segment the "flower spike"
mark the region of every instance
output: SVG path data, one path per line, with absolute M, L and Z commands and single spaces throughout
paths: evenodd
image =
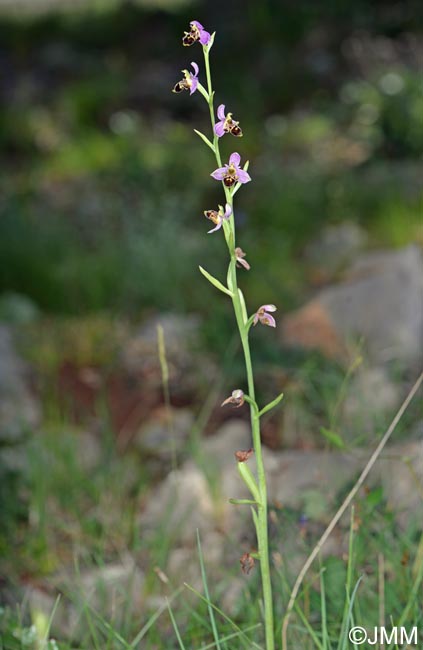
M 191 95 L 196 91 L 199 83 L 198 79 L 199 67 L 195 62 L 191 62 L 191 65 L 194 71 L 194 73 L 189 72 L 188 70 L 182 70 L 184 77 L 182 80 L 175 84 L 172 92 L 179 93 L 185 90 L 189 90 Z
M 199 41 L 203 45 L 208 45 L 211 39 L 211 34 L 205 30 L 201 23 L 195 20 L 190 22 L 190 32 L 185 32 L 183 37 L 182 42 L 184 46 L 190 46 Z
M 242 184 L 248 183 L 251 179 L 250 175 L 247 172 L 240 168 L 240 163 L 241 159 L 239 153 L 235 152 L 230 155 L 229 164 L 227 164 L 223 167 L 217 169 L 210 175 L 216 180 L 222 181 L 226 187 L 231 187 L 238 182 Z

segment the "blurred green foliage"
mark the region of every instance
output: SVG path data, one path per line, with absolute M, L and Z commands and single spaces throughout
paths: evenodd
M 181 34 L 194 14 L 219 34 L 213 54 L 217 102 L 224 101 L 241 121 L 245 135 L 242 141 L 224 138 L 224 154 L 238 148 L 250 159 L 253 182 L 238 194 L 239 240 L 259 274 L 250 273 L 248 291 L 252 301 L 279 300 L 288 308 L 300 303 L 307 285 L 307 269 L 301 256 L 305 245 L 325 224 L 355 219 L 370 231 L 373 244 L 401 245 L 419 237 L 421 155 L 423 151 L 422 80 L 418 70 L 418 3 L 404 2 L 400 12 L 394 2 L 375 3 L 363 0 L 353 3 L 236 2 L 232 3 L 123 4 L 115 3 L 94 12 L 52 13 L 0 18 L 0 58 L 4 72 L 0 87 L 1 200 L 0 205 L 0 291 L 13 291 L 29 296 L 42 310 L 74 314 L 104 309 L 138 315 L 144 308 L 209 311 L 208 297 L 196 270 L 199 263 L 219 275 L 224 271 L 224 253 L 217 236 L 207 237 L 202 211 L 215 206 L 220 199 L 218 187 L 208 178 L 213 164 L 208 152 L 192 132 L 192 127 L 207 129 L 207 113 L 200 97 L 174 96 L 169 91 L 189 58 L 200 60 L 200 50 L 180 47 Z

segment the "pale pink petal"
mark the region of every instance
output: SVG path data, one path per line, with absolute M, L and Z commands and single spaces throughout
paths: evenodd
M 274 317 L 267 313 L 259 319 L 263 325 L 266 325 L 272 327 L 276 327 L 276 322 L 274 318 Z
M 210 234 L 218 230 L 222 227 L 223 222 L 221 219 L 219 222 L 213 229 L 209 230 L 207 234 Z
M 190 95 L 191 95 L 197 90 L 198 84 L 199 83 L 197 77 L 191 76 L 191 82 L 190 91 Z
M 251 270 L 249 269 L 251 268 L 249 264 L 245 259 L 237 257 L 237 262 L 247 270 Z
M 239 154 L 240 153 L 235 152 L 233 153 L 232 153 L 229 159 L 229 163 L 230 165 L 239 166 L 241 158 Z
M 194 26 L 198 28 L 200 31 L 204 29 L 202 24 L 199 22 L 195 20 L 190 22 L 190 26 Z
M 194 71 L 194 76 L 198 76 L 199 71 L 199 67 L 195 62 L 191 62 L 191 66 L 193 67 Z
M 245 171 L 241 169 L 238 169 L 237 172 L 238 179 L 240 183 L 244 184 L 252 180 L 249 174 Z
M 221 121 L 216 123 L 214 130 L 216 134 L 218 137 L 222 137 L 225 133 L 224 126 L 224 120 Z
M 225 112 L 225 105 L 221 104 L 218 108 L 217 111 L 217 115 L 220 120 L 225 120 L 226 115 Z
M 214 179 L 219 180 L 223 180 L 227 173 L 227 169 L 226 167 L 222 167 L 215 170 L 211 175 Z
M 253 324 L 254 326 L 257 325 L 259 318 L 258 314 L 257 313 L 254 315 Z
M 209 42 L 211 38 L 211 34 L 205 30 L 200 30 L 200 36 L 199 40 L 202 45 L 207 45 Z
M 259 310 L 263 310 L 267 312 L 273 312 L 277 311 L 277 307 L 275 305 L 271 304 L 266 304 L 268 305 L 262 305 Z
M 231 216 L 232 212 L 232 210 L 231 206 L 227 203 L 226 202 L 225 209 L 224 218 L 227 219 Z

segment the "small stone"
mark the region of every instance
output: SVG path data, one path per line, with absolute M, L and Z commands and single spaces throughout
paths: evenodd
M 194 417 L 192 412 L 188 409 L 178 408 L 171 408 L 170 411 L 165 407 L 161 407 L 153 412 L 150 419 L 144 423 L 137 433 L 134 440 L 134 445 L 141 453 L 156 456 L 166 460 L 170 460 L 175 452 L 178 455 L 182 452 L 188 439 L 194 423 Z
M 16 352 L 11 331 L 6 326 L 0 326 L 0 441 L 10 443 L 19 441 L 38 425 L 40 418 L 40 411 L 37 403 L 28 390 L 25 373 L 26 369 L 24 364 Z

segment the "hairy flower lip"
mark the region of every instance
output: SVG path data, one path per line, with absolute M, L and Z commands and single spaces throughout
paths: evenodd
M 230 156 L 228 164 L 223 167 L 217 169 L 212 172 L 211 175 L 215 180 L 223 181 L 226 186 L 230 187 L 237 182 L 243 184 L 248 183 L 251 179 L 250 175 L 240 167 L 241 158 L 238 152 L 234 152 Z
M 232 113 L 225 113 L 225 104 L 220 104 L 217 110 L 217 114 L 219 121 L 215 123 L 214 130 L 215 133 L 219 138 L 228 133 L 236 137 L 242 137 L 243 134 L 238 122 L 232 118 Z
M 231 396 L 226 399 L 222 402 L 221 406 L 224 406 L 228 404 L 232 404 L 233 405 L 237 408 L 241 407 L 244 403 L 245 402 L 244 393 L 241 389 L 236 389 L 232 392 Z
M 191 65 L 195 73 L 190 72 L 186 69 L 182 70 L 184 77 L 181 81 L 177 82 L 173 88 L 172 92 L 178 93 L 185 90 L 189 90 L 191 95 L 196 91 L 199 83 L 198 79 L 199 67 L 196 62 L 191 62 Z
M 254 567 L 255 563 L 255 561 L 251 554 L 247 552 L 245 552 L 241 557 L 240 559 L 241 569 L 243 573 L 248 575 Z
M 225 221 L 229 219 L 232 213 L 232 209 L 230 205 L 226 202 L 225 209 L 220 205 L 218 207 L 218 211 L 214 210 L 208 210 L 204 211 L 204 215 L 214 223 L 216 224 L 214 228 L 207 232 L 210 234 L 220 229 Z
M 245 268 L 246 270 L 250 270 L 250 264 L 245 260 L 246 254 L 240 247 L 236 247 L 234 251 L 237 264 L 238 267 L 241 266 Z
M 236 458 L 238 462 L 245 462 L 252 456 L 254 452 L 254 448 L 251 448 L 247 450 L 240 450 L 235 452 L 235 458 Z
M 203 26 L 199 21 L 194 20 L 190 22 L 190 32 L 185 31 L 182 40 L 183 46 L 190 46 L 199 41 L 201 45 L 208 45 L 211 39 L 211 34 L 205 30 Z

